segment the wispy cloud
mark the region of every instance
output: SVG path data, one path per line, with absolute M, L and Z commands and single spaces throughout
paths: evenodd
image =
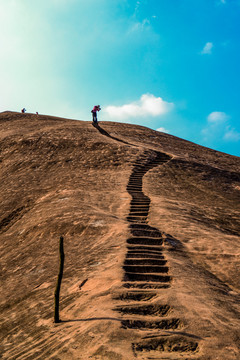
M 215 112 L 210 113 L 207 118 L 208 122 L 209 123 L 213 124 L 217 124 L 225 122 L 229 119 L 229 115 L 228 115 L 224 112 L 215 111 Z
M 137 1 L 135 7 L 135 15 L 136 13 L 137 12 L 138 12 L 141 2 L 139 1 Z
M 149 116 L 150 117 L 155 117 L 163 115 L 169 112 L 174 108 L 174 104 L 163 100 L 161 97 L 157 97 L 151 94 L 143 94 L 140 99 L 140 100 L 119 106 L 110 105 L 106 107 L 104 111 L 108 118 L 115 119 L 120 121 L 132 118 L 137 118 L 141 117 L 141 118 Z
M 226 131 L 224 135 L 224 140 L 231 141 L 235 141 L 233 142 L 240 141 L 240 132 L 236 131 L 235 129 L 230 127 L 229 125 L 226 129 Z
M 156 131 L 167 133 L 169 133 L 169 130 L 168 130 L 163 127 L 159 127 L 161 128 L 156 129 Z
M 236 131 L 236 129 L 231 126 L 230 121 L 231 117 L 227 114 L 225 112 L 215 111 L 214 111 L 207 116 L 207 124 L 203 130 L 202 129 L 203 141 L 207 143 L 212 143 L 216 141 L 217 140 L 223 140 L 229 142 L 235 142 L 240 141 L 240 132 Z
M 131 26 L 129 30 L 129 33 L 138 31 L 142 31 L 150 27 L 150 21 L 146 18 L 141 22 L 134 22 Z
M 211 143 L 215 141 L 217 139 L 222 139 L 224 135 L 226 130 L 227 122 L 228 121 L 230 117 L 225 112 L 215 111 L 210 113 L 207 117 L 207 125 L 203 128 L 202 133 L 203 137 L 203 141 L 207 143 Z
M 207 42 L 203 48 L 201 52 L 202 55 L 206 54 L 210 54 L 212 53 L 213 43 L 211 42 Z
M 215 4 L 217 7 L 227 5 L 227 0 L 215 0 Z

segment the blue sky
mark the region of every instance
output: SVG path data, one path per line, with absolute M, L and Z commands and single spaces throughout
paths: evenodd
M 217 150 L 240 156 L 240 22 L 240 0 L 68 0 L 0 0 L 0 71 L 1 75 L 0 90 L 0 111 L 10 110 L 19 111 L 23 106 L 29 111 L 83 120 L 91 120 L 91 108 L 96 104 L 100 104 L 102 108 L 99 119 L 137 124 L 160 130 Z

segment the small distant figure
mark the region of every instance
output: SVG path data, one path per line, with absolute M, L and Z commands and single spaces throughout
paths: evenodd
M 35 113 L 38 115 L 38 112 Z
M 21 111 L 21 113 L 25 113 L 26 111 L 26 109 L 24 107 Z
M 98 123 L 97 118 L 97 112 L 101 110 L 100 105 L 96 105 L 92 108 L 94 109 L 90 112 L 92 112 L 93 122 L 93 123 L 97 124 L 95 123 Z

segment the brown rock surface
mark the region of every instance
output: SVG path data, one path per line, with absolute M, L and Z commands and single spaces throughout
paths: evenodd
M 148 359 L 175 359 L 228 360 L 239 359 L 240 336 L 239 301 L 240 165 L 240 158 L 205 148 L 181 139 L 143 127 L 111 122 L 102 122 L 99 127 L 93 127 L 90 122 L 71 120 L 39 115 L 5 112 L 0 114 L 0 180 L 1 294 L 0 298 L 2 358 L 7 360 L 56 359 L 112 359 L 117 360 Z M 58 243 L 60 235 L 64 235 L 65 259 L 64 277 L 61 290 L 60 313 L 61 323 L 53 324 L 54 292 L 58 270 Z

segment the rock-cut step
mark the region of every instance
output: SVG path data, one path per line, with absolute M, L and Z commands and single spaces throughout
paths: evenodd
M 138 222 L 143 223 L 147 222 L 147 216 L 128 216 L 127 219 L 128 222 L 134 222 L 134 223 Z
M 124 271 L 134 273 L 168 273 L 169 269 L 167 266 L 149 265 L 137 265 L 133 264 L 135 265 L 124 265 L 123 267 Z
M 130 231 L 133 236 L 138 237 L 145 237 L 158 238 L 162 238 L 162 233 L 160 231 L 154 230 L 146 230 L 139 228 L 131 228 Z
M 134 210 L 136 211 L 132 210 L 130 211 L 129 216 L 143 216 L 147 217 L 148 215 L 148 211 L 149 213 L 148 209 L 146 210 Z
M 171 318 L 167 319 L 162 319 L 157 321 L 143 320 L 138 320 L 132 319 L 122 320 L 121 322 L 122 328 L 145 330 L 149 330 L 149 329 L 153 330 L 166 329 L 177 329 L 180 325 L 180 319 L 176 318 Z
M 162 317 L 168 315 L 171 309 L 169 305 L 165 304 L 166 305 L 156 304 L 152 304 L 148 305 L 131 305 L 119 306 L 114 309 L 114 310 L 123 314 L 133 315 L 146 316 L 158 316 Z
M 128 185 L 127 187 L 127 191 L 132 191 L 141 192 L 142 191 L 142 187 L 140 184 L 139 186 L 136 184 L 132 185 Z
M 126 255 L 126 259 L 131 258 L 150 258 L 159 259 L 164 259 L 164 257 L 161 250 L 159 251 L 153 249 L 153 250 L 148 248 L 144 249 L 141 249 L 138 247 L 134 248 L 129 248 L 127 253 Z
M 133 351 L 136 352 L 147 352 L 151 353 L 156 354 L 156 351 L 163 353 L 164 352 L 172 352 L 189 353 L 193 353 L 197 351 L 198 349 L 198 343 L 194 341 L 190 340 L 183 336 L 177 335 L 172 335 L 174 336 L 154 337 L 150 339 L 145 339 L 137 343 L 133 343 Z
M 141 292 L 137 291 L 133 292 L 134 291 L 128 292 L 129 291 L 125 292 L 124 292 L 118 295 L 114 298 L 115 300 L 128 301 L 138 301 L 136 302 L 143 301 L 149 301 L 156 297 L 157 295 L 156 293 L 152 292 Z
M 125 282 L 123 285 L 124 288 L 129 289 L 133 289 L 141 290 L 139 289 L 147 290 L 162 289 L 166 289 L 170 287 L 171 286 L 167 283 L 160 283 L 142 282 Z
M 128 252 L 126 255 L 126 259 L 156 259 L 164 259 L 164 257 L 163 255 L 159 255 L 154 253 L 144 252 L 146 253 L 140 252 Z
M 159 259 L 164 259 L 164 256 L 163 256 L 161 251 L 157 251 L 149 249 L 144 249 L 132 248 L 134 249 L 129 249 L 126 255 L 126 258 L 133 257 L 134 259 L 134 255 L 136 255 L 135 257 L 141 258 L 142 255 L 142 258 L 147 258 L 147 257 Z
M 155 274 L 149 273 L 151 274 L 146 274 L 126 272 L 124 275 L 124 276 L 123 280 L 127 282 L 135 281 L 152 282 L 166 283 L 171 281 L 171 277 L 168 275 L 161 275 Z
M 147 211 L 148 214 L 149 208 L 149 204 L 145 204 L 143 205 L 131 205 L 130 208 L 129 213 L 136 212 L 140 212 L 138 211 L 142 212 Z
M 161 254 L 163 250 L 163 247 L 161 245 L 157 246 L 146 245 L 144 244 L 138 245 L 132 244 L 136 246 L 127 246 L 128 251 L 134 251 L 149 252 Z
M 163 239 L 161 238 L 142 237 L 133 237 L 128 239 L 127 240 L 127 244 L 131 244 L 146 245 L 159 245 L 161 246 L 163 242 Z
M 124 261 L 124 265 L 149 265 L 162 266 L 166 265 L 167 261 L 166 260 L 152 259 L 127 259 Z

